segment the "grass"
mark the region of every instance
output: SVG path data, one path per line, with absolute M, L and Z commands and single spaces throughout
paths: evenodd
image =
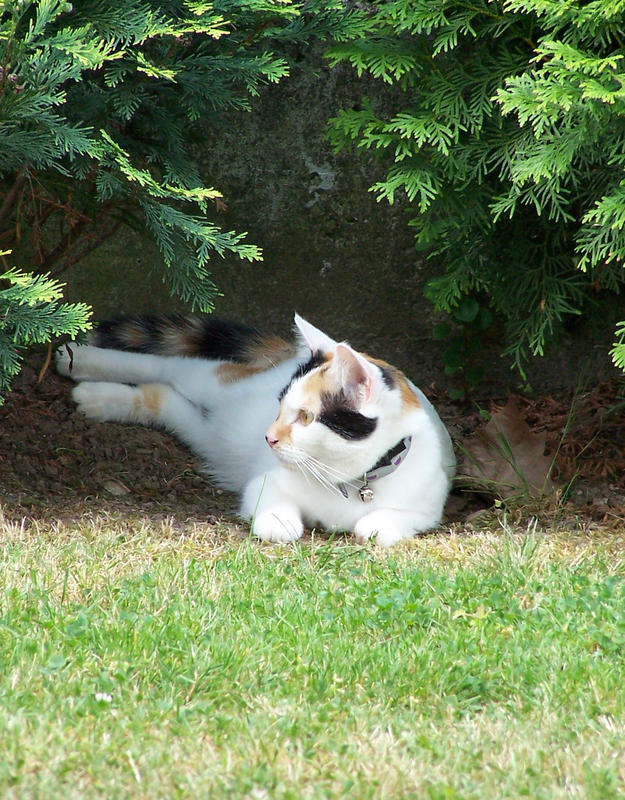
M 615 534 L 601 538 L 546 535 L 535 527 L 515 535 L 505 524 L 498 533 L 433 535 L 387 552 L 326 539 L 278 549 L 231 536 L 226 527 L 101 517 L 68 524 L 22 526 L 0 521 L 0 793 L 3 798 L 276 798 L 425 798 L 429 800 L 511 798 L 625 798 L 625 537 Z

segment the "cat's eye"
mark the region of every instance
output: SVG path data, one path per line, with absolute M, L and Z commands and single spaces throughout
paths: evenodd
M 314 414 L 310 411 L 304 409 L 300 409 L 298 416 L 298 420 L 302 425 L 306 426 L 310 424 L 314 419 Z

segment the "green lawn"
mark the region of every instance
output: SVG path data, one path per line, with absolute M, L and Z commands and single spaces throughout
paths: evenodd
M 227 528 L 99 517 L 73 524 L 21 526 L 0 522 L 0 797 L 31 798 L 294 798 L 473 798 L 481 800 L 508 798 L 625 798 L 625 542 L 623 536 L 586 537 L 546 536 L 542 531 L 439 534 L 388 551 L 318 540 L 284 548 L 267 547 L 229 535 Z

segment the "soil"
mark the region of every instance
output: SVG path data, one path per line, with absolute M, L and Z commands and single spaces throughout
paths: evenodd
M 44 357 L 37 355 L 29 357 L 0 408 L 0 511 L 11 520 L 47 519 L 71 522 L 86 514 L 111 511 L 229 525 L 234 535 L 247 535 L 247 527 L 236 518 L 237 497 L 212 486 L 192 453 L 166 433 L 137 426 L 92 422 L 75 413 L 70 395 L 71 383 L 50 369 L 38 380 Z M 625 403 L 622 397 L 623 383 L 600 384 L 575 397 L 517 399 L 531 430 L 547 434 L 547 451 L 555 454 L 557 492 L 540 506 L 543 510 L 558 507 L 558 520 L 575 525 L 600 525 L 625 530 Z M 453 403 L 435 386 L 425 388 L 461 449 L 482 422 L 477 401 Z M 494 500 L 472 491 L 455 489 L 448 504 L 446 524 L 468 525 L 488 514 Z M 535 501 L 527 504 L 527 514 L 537 514 Z M 486 408 L 496 408 L 492 401 L 485 401 Z
M 52 518 L 70 521 L 90 512 L 125 511 L 147 515 L 201 520 L 205 522 L 235 521 L 236 497 L 212 486 L 201 472 L 196 458 L 172 437 L 163 432 L 138 426 L 92 422 L 74 412 L 70 393 L 72 382 L 49 369 L 41 381 L 37 378 L 43 359 L 31 358 L 17 377 L 0 410 L 0 509 L 11 519 Z

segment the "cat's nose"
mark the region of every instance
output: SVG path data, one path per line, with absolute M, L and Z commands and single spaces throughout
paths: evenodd
M 268 434 L 268 435 L 264 436 L 269 446 L 273 448 L 277 445 L 279 440 Z

